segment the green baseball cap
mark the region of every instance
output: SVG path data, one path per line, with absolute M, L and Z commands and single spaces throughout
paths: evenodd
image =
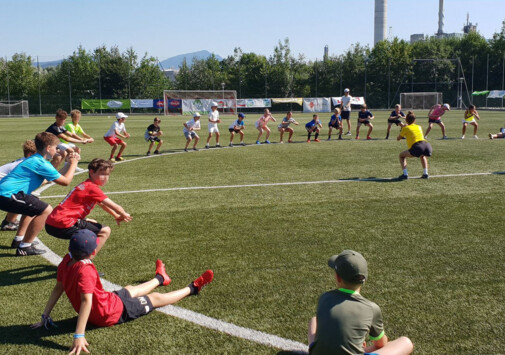
M 355 283 L 364 283 L 368 276 L 367 262 L 363 256 L 358 252 L 351 250 L 343 250 L 340 254 L 331 256 L 328 262 L 328 266 L 336 271 L 340 277 L 344 280 L 348 282 Z

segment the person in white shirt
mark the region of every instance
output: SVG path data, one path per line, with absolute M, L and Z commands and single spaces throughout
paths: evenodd
M 208 149 L 209 147 L 209 143 L 214 132 L 216 135 L 216 147 L 221 147 L 219 141 L 220 137 L 220 133 L 217 124 L 221 122 L 217 108 L 218 104 L 216 102 L 212 102 L 211 105 L 211 111 L 209 114 L 208 122 L 209 120 L 208 127 L 209 134 L 208 136 L 205 148 Z
M 351 125 L 350 120 L 351 106 L 351 102 L 352 98 L 350 95 L 350 91 L 347 87 L 344 91 L 344 95 L 341 99 L 341 115 L 342 121 L 346 119 L 347 123 L 348 130 L 345 135 L 351 135 Z
M 197 151 L 198 149 L 196 147 L 198 143 L 200 138 L 196 132 L 194 132 L 201 129 L 200 120 L 200 115 L 197 111 L 193 116 L 193 118 L 183 124 L 184 128 L 183 129 L 184 136 L 185 136 L 187 140 L 186 143 L 184 150 L 186 152 L 188 151 L 188 147 L 190 143 L 194 138 L 195 141 L 193 146 L 193 150 Z
M 124 138 L 129 138 L 130 136 L 127 132 L 124 123 L 125 120 L 128 116 L 121 112 L 117 112 L 116 117 L 117 121 L 112 124 L 110 128 L 104 136 L 104 140 L 112 146 L 112 148 L 109 160 L 113 162 L 125 160 L 120 156 L 123 152 L 127 145 L 124 141 L 117 137 L 118 136 Z M 114 159 L 114 154 L 116 149 L 117 149 L 118 145 L 121 146 L 117 156 Z

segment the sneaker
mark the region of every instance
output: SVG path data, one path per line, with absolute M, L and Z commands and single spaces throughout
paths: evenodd
M 408 175 L 405 175 L 403 174 L 398 177 L 399 180 L 403 180 L 408 179 Z
M 149 150 L 146 154 L 146 156 L 150 156 L 151 154 L 151 153 Z
M 461 139 L 465 139 L 465 135 L 463 135 L 462 134 Z
M 162 276 L 164 280 L 162 285 L 165 286 L 169 285 L 171 283 L 171 279 L 167 273 L 166 274 L 165 265 L 160 259 L 157 259 L 156 262 L 156 275 L 160 275 Z
M 389 136 L 387 136 L 386 135 L 385 140 L 388 140 L 389 138 Z
M 229 147 L 233 147 L 233 143 L 230 142 L 229 145 Z
M 490 132 L 488 136 L 489 138 L 489 139 L 493 140 L 494 138 L 493 139 L 493 134 L 491 133 Z
M 213 271 L 211 270 L 206 270 L 204 273 L 190 284 L 190 288 L 192 286 L 193 290 L 192 295 L 196 295 L 200 292 L 202 288 L 213 280 Z
M 350 136 L 351 134 L 351 132 L 349 131 L 344 134 Z
M 283 141 L 279 141 L 279 144 L 283 144 L 284 142 Z
M 257 139 L 256 144 L 260 144 L 262 143 L 258 140 Z
M 245 146 L 246 145 L 243 141 L 239 143 L 241 144 L 239 145 Z
M 443 136 L 442 140 L 443 138 L 444 140 L 448 139 L 448 136 Z
M 328 136 L 327 141 L 330 141 L 332 139 L 329 137 Z
M 109 161 L 112 161 L 110 162 L 115 163 L 116 161 L 116 159 L 114 158 L 110 158 Z
M 125 159 L 126 158 L 120 157 L 116 157 L 116 161 L 124 161 Z
M 359 136 L 355 136 L 357 137 L 354 139 L 359 140 Z
M 218 143 L 216 143 L 216 148 L 221 148 L 221 145 Z
M 266 144 L 270 144 L 270 141 L 269 140 L 265 140 L 264 144 L 265 143 Z
M 310 143 L 311 142 L 310 139 L 307 139 L 307 143 Z
M 313 140 L 315 141 L 313 142 L 319 142 L 321 141 L 317 138 Z
M 46 251 L 44 250 L 38 249 L 33 246 L 33 242 L 31 246 L 23 248 L 19 247 L 16 250 L 16 256 L 21 256 L 38 255 L 46 253 Z
M 344 139 L 340 136 L 339 135 L 338 140 L 342 140 Z
M 186 148 L 183 150 L 186 152 L 188 152 L 188 149 Z
M 13 249 L 17 249 L 22 241 L 23 240 L 18 241 L 17 242 L 14 238 L 11 244 L 11 248 Z M 35 240 L 30 244 L 34 245 L 38 245 L 39 243 L 39 242 Z
M 478 136 L 476 135 L 473 136 L 474 139 L 478 139 Z
M 209 144 L 206 144 L 205 147 L 205 149 L 209 149 L 210 148 Z
M 160 154 L 159 150 L 155 150 L 154 153 L 154 154 L 158 155 L 156 154 Z
M 4 219 L 1 224 L 0 229 L 0 230 L 5 231 L 16 231 L 18 228 L 18 224 L 10 222 L 8 222 Z
M 288 142 L 289 143 L 293 143 L 293 140 L 289 139 Z
M 84 172 L 85 170 L 85 169 L 78 167 L 76 167 L 75 170 L 75 172 Z
M 373 139 L 369 136 L 368 135 L 366 139 L 368 140 L 372 140 Z
M 421 179 L 429 179 L 429 175 L 427 174 L 423 174 L 421 177 Z
M 192 149 L 195 151 L 199 151 L 199 149 L 195 147 Z

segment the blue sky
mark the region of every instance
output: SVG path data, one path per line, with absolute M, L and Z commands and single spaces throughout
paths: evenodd
M 180 1 L 158 0 L 0 0 L 0 56 L 9 57 L 16 53 L 24 52 L 43 61 L 61 59 L 73 53 L 79 45 L 91 50 L 101 45 L 118 46 L 122 52 L 131 46 L 141 57 L 145 52 L 162 60 L 175 55 L 207 49 L 223 57 L 233 54 L 234 47 L 241 47 L 244 52 L 253 52 L 270 56 L 278 41 L 288 37 L 293 54 L 301 53 L 311 60 L 322 57 L 324 46 L 328 44 L 330 54 L 340 54 L 356 43 L 373 45 L 374 0 L 321 0 L 317 1 L 287 0 L 256 0 L 248 1 L 214 0 L 184 0 Z M 505 0 L 444 0 L 445 32 L 461 32 L 468 12 L 472 23 L 478 23 L 478 31 L 487 38 L 500 31 L 505 15 Z M 388 15 L 387 24 L 393 36 L 408 40 L 413 33 L 434 34 L 438 27 L 438 0 L 388 0 Z

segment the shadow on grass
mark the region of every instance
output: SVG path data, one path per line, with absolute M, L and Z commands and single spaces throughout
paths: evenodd
M 52 327 L 48 330 L 44 328 L 32 329 L 31 330 L 30 325 L 22 325 L 0 326 L 0 344 L 23 345 L 36 345 L 57 350 L 68 351 L 71 344 L 71 336 L 68 337 L 69 343 L 65 345 L 61 345 L 50 340 L 43 338 L 66 334 L 74 333 L 77 320 L 77 316 L 72 318 L 56 322 L 57 327 Z
M 385 183 L 399 182 L 404 180 L 402 180 L 396 177 L 394 178 L 383 178 L 371 177 L 365 178 L 353 177 L 349 177 L 351 178 L 348 178 L 338 179 L 342 181 L 347 181 L 366 182 Z
M 0 272 L 0 286 L 5 286 L 16 285 L 25 283 L 41 281 L 41 280 L 54 279 L 57 269 L 57 267 L 53 265 L 34 265 L 13 269 L 7 270 Z M 40 276 L 35 276 L 35 275 L 43 273 L 46 275 Z
M 492 172 L 494 173 L 492 174 L 503 175 L 505 174 L 505 171 L 496 171 L 498 172 Z
M 300 351 L 281 351 L 276 354 L 277 355 L 304 355 L 308 354 L 308 352 Z

